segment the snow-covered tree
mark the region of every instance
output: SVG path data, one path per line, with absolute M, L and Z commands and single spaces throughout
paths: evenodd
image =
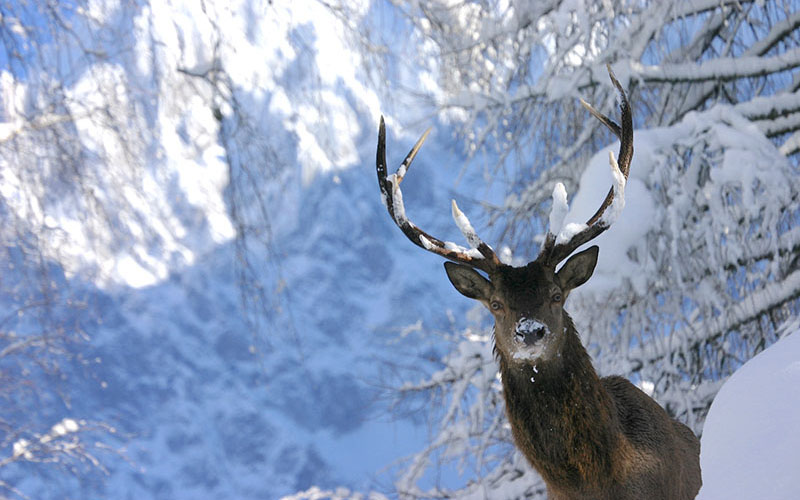
M 800 180 L 797 169 L 800 143 L 800 3 L 793 1 L 761 2 L 635 1 L 577 1 L 408 2 L 398 6 L 435 53 L 440 89 L 432 98 L 444 116 L 456 126 L 468 152 L 489 166 L 485 177 L 509 179 L 504 205 L 490 208 L 490 220 L 523 261 L 531 258 L 545 231 L 554 183 L 562 181 L 575 196 L 568 220 L 584 221 L 609 187 L 605 151 L 610 135 L 590 118 L 578 103 L 578 96 L 606 110 L 613 109 L 614 91 L 605 81 L 605 65 L 610 63 L 630 94 L 637 128 L 627 207 L 617 225 L 599 240 L 601 257 L 594 278 L 567 304 L 601 374 L 624 373 L 647 390 L 669 411 L 701 433 L 704 416 L 721 382 L 745 361 L 776 340 L 779 325 L 798 311 L 800 239 Z M 509 432 L 504 423 L 488 336 L 477 326 L 465 332 L 437 374 L 405 385 L 403 392 L 436 391 L 443 400 L 430 446 L 414 458 L 396 486 L 407 497 L 525 498 L 542 493 L 542 486 L 517 454 L 510 452 Z M 432 482 L 437 473 L 454 461 L 470 469 L 469 484 Z

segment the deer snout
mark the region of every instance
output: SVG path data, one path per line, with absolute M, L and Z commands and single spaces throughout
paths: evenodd
M 515 329 L 515 340 L 519 343 L 523 344 L 527 346 L 532 346 L 539 342 L 544 336 L 550 332 L 549 328 L 543 323 L 534 319 L 522 318 L 517 323 Z

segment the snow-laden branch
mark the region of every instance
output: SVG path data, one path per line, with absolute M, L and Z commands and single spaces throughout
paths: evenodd
M 785 19 L 773 25 L 769 33 L 755 42 L 746 51 L 748 55 L 764 55 L 778 43 L 791 34 L 800 26 L 800 10 L 792 13 Z
M 800 12 L 796 12 L 786 19 L 775 24 L 767 35 L 754 43 L 741 54 L 739 58 L 760 58 L 771 48 L 795 29 L 800 21 Z M 717 82 L 710 80 L 692 88 L 692 98 L 683 104 L 683 111 L 675 113 L 675 116 L 681 116 L 686 112 L 699 108 L 715 91 L 717 87 Z M 800 77 L 796 76 L 794 84 L 784 87 L 785 92 L 767 97 L 755 97 L 749 102 L 758 101 L 754 107 L 759 106 L 764 107 L 762 99 L 776 99 L 782 103 L 787 99 L 787 97 L 798 90 L 797 85 L 800 81 Z M 754 119 L 762 116 L 757 109 L 741 109 L 741 113 Z M 737 104 L 737 108 L 749 104 L 746 102 Z M 783 104 L 776 104 L 776 111 L 781 109 Z M 712 42 L 716 35 L 707 39 L 707 43 Z M 697 35 L 708 37 L 708 33 L 702 33 Z M 790 108 L 797 104 L 789 104 Z M 782 110 L 781 114 L 787 112 Z M 692 59 L 697 59 L 700 55 Z M 749 75 L 741 75 L 744 77 Z
M 729 6 L 739 9 L 744 5 L 752 3 L 752 0 L 694 0 L 685 2 L 678 2 L 671 5 L 668 11 L 667 22 L 673 22 L 684 18 L 691 17 L 706 13 L 710 11 Z M 649 10 L 641 17 L 647 20 L 651 19 Z M 654 5 L 661 5 L 663 2 L 654 2 Z
M 685 63 L 654 65 L 645 65 L 637 61 L 628 61 L 631 76 L 647 82 L 687 82 L 726 81 L 740 78 L 764 76 L 770 74 L 793 69 L 800 66 L 800 48 L 794 48 L 784 53 L 770 57 L 751 56 L 747 57 L 726 57 L 709 60 L 700 64 L 694 63 Z
M 462 461 L 467 455 L 480 464 L 492 462 L 498 458 L 491 455 L 494 448 L 501 449 L 505 457 L 510 450 L 510 437 L 503 411 L 496 364 L 493 357 L 491 335 L 487 333 L 477 334 L 468 328 L 463 338 L 457 342 L 450 353 L 443 361 L 444 367 L 418 383 L 405 383 L 400 391 L 409 392 L 434 390 L 436 395 L 441 395 L 444 399 L 433 406 L 437 409 L 437 424 L 430 442 L 421 450 L 409 459 L 409 463 L 395 485 L 403 498 L 446 498 L 452 496 L 446 491 L 435 487 L 424 489 L 419 484 L 435 458 L 447 461 Z M 496 496 L 481 496 L 481 498 L 508 498 L 506 489 Z M 528 481 L 520 481 L 526 485 L 538 484 L 533 473 Z
M 101 462 L 95 455 L 92 450 L 111 451 L 108 447 L 96 442 L 89 443 L 87 439 L 81 439 L 82 434 L 93 431 L 100 431 L 111 434 L 117 433 L 115 428 L 105 425 L 69 418 L 65 418 L 55 424 L 46 432 L 42 434 L 34 434 L 24 437 L 18 437 L 11 445 L 11 454 L 0 460 L 0 469 L 14 462 L 37 462 L 60 463 L 65 464 L 69 461 L 83 462 L 101 470 L 105 470 Z
M 782 155 L 787 156 L 800 152 L 800 132 L 795 132 L 780 146 L 779 150 Z
M 371 491 L 365 496 L 363 493 L 354 491 L 344 487 L 339 487 L 334 490 L 327 490 L 314 486 L 306 490 L 282 497 L 282 500 L 388 500 L 388 497 L 379 492 Z
M 795 271 L 781 281 L 766 284 L 761 289 L 751 293 L 748 297 L 728 308 L 725 314 L 706 319 L 698 318 L 686 327 L 672 334 L 672 338 L 676 343 L 678 339 L 684 339 L 692 343 L 691 349 L 696 348 L 697 344 L 709 342 L 770 310 L 800 296 L 800 271 Z M 645 343 L 629 349 L 625 357 L 630 360 L 645 360 L 649 363 L 653 363 L 666 356 L 672 354 L 656 348 L 653 344 Z M 703 332 L 700 337 L 696 332 Z
M 734 110 L 751 120 L 768 120 L 785 116 L 800 111 L 800 92 L 785 92 L 773 95 L 756 97 L 748 101 L 732 106 Z
M 772 137 L 795 131 L 800 130 L 800 111 L 788 115 L 770 119 L 757 121 L 755 122 L 761 132 L 768 137 Z

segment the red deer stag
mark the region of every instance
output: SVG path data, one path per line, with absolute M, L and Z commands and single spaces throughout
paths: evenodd
M 440 240 L 417 227 L 406 217 L 399 185 L 428 133 L 421 137 L 394 175 L 387 175 L 385 156 L 385 125 L 381 117 L 377 150 L 377 174 L 383 201 L 394 221 L 414 244 L 455 262 L 445 262 L 446 273 L 456 289 L 466 297 L 480 301 L 495 317 L 494 339 L 508 416 L 515 444 L 545 481 L 550 499 L 666 500 L 694 498 L 700 489 L 699 441 L 688 427 L 670 418 L 663 408 L 625 378 L 614 376 L 599 378 L 571 320 L 563 306 L 569 292 L 589 279 L 597 263 L 598 247 L 594 245 L 572 256 L 557 272 L 555 267 L 579 247 L 599 235 L 612 224 L 624 204 L 624 188 L 633 154 L 633 132 L 631 110 L 625 93 L 609 68 L 610 79 L 620 95 L 621 127 L 583 101 L 584 106 L 621 140 L 617 161 L 609 154 L 616 182 L 597 211 L 584 226 L 561 228 L 566 207 L 566 193 L 560 183 L 555 189 L 549 229 L 538 257 L 522 268 L 502 264 L 492 249 L 478 237 L 464 214 L 452 203 L 453 216 L 471 248 Z

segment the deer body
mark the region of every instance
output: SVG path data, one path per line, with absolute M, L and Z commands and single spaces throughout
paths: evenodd
M 508 417 L 516 446 L 544 479 L 551 499 L 632 500 L 687 500 L 695 497 L 702 483 L 699 462 L 699 441 L 689 428 L 671 418 L 662 407 L 627 380 L 617 376 L 599 378 L 563 304 L 571 291 L 590 279 L 597 262 L 597 245 L 572 255 L 558 271 L 555 267 L 579 247 L 608 228 L 611 222 L 602 215 L 609 206 L 620 203 L 633 152 L 632 120 L 626 96 L 609 70 L 609 74 L 621 97 L 622 127 L 584 103 L 593 115 L 620 137 L 619 165 L 611 155 L 610 161 L 618 183 L 584 229 L 563 240 L 549 231 L 539 256 L 524 267 L 512 267 L 500 262 L 490 247 L 479 238 L 453 201 L 453 215 L 472 248 L 468 249 L 435 238 L 415 226 L 406 216 L 398 186 L 425 137 L 419 140 L 394 176 L 385 176 L 385 132 L 381 121 L 377 158 L 379 183 L 388 210 L 399 227 L 415 244 L 455 262 L 445 262 L 446 274 L 458 292 L 485 305 L 495 318 L 494 339 Z M 620 213 L 621 205 L 608 212 Z
M 693 499 L 701 486 L 699 463 L 699 443 L 688 428 L 670 418 L 659 405 L 622 377 L 598 378 L 589 365 L 582 379 L 564 372 L 562 368 L 539 367 L 533 384 L 524 371 L 501 369 L 507 413 L 516 445 L 545 480 L 550 499 L 632 500 L 637 499 Z M 540 383 L 545 387 L 541 389 L 534 387 Z

